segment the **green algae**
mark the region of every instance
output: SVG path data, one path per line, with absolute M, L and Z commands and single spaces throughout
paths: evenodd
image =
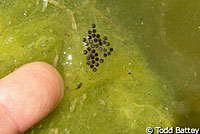
M 198 45 L 200 32 L 199 28 L 200 4 L 183 0 L 185 2 L 137 0 L 113 1 L 67 0 L 54 0 L 42 1 L 38 0 L 34 1 L 26 0 L 7 1 L 1 0 L 0 3 L 0 35 L 0 76 L 2 77 L 13 71 L 20 66 L 31 61 L 44 61 L 56 66 L 56 67 L 63 77 L 65 82 L 65 94 L 63 99 L 54 112 L 25 133 L 40 134 L 55 134 L 59 133 L 64 134 L 100 134 L 104 133 L 111 134 L 120 134 L 145 133 L 146 127 L 153 127 L 160 126 L 164 127 L 179 126 L 200 126 L 197 121 L 199 109 L 194 109 L 200 104 L 198 95 L 194 98 L 186 98 L 188 93 L 195 95 L 199 86 L 199 64 L 197 60 L 200 55 L 200 49 Z M 81 55 L 84 48 L 81 39 L 87 35 L 87 31 L 94 22 L 97 26 L 97 31 L 102 35 L 108 36 L 114 51 L 98 69 L 96 73 L 92 72 L 85 63 L 85 57 Z M 80 89 L 76 89 L 79 83 L 83 83 Z

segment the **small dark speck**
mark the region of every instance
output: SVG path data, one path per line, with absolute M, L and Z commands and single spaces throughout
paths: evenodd
M 68 37 L 71 36 L 69 34 L 65 33 L 64 35 Z
M 129 70 L 128 74 L 130 75 L 131 73 Z
M 82 86 L 82 82 L 80 82 L 77 86 L 76 90 L 77 89 L 80 89 Z
M 102 110 L 102 112 L 110 112 L 110 110 Z
M 109 52 L 107 52 L 108 57 L 110 55 L 112 54 Z
M 104 43 L 102 44 L 106 44 L 106 41 L 105 40 L 101 41 Z
M 94 24 L 92 24 L 92 28 L 95 28 L 97 26 Z
M 107 57 L 107 54 L 105 53 L 102 55 L 105 57 Z
M 39 126 L 39 130 L 40 128 L 42 131 L 43 127 L 44 126 Z

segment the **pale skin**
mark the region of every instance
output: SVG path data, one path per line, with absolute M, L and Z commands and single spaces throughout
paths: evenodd
M 63 97 L 64 89 L 63 79 L 56 69 L 52 66 L 46 63 L 42 62 L 34 62 L 25 65 L 19 68 L 10 74 L 1 79 L 0 80 L 0 134 L 18 134 L 22 133 L 37 123 L 53 110 Z

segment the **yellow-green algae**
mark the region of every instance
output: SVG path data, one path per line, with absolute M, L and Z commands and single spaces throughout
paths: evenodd
M 191 126 L 196 127 L 200 126 L 199 122 L 200 102 L 199 90 L 200 86 L 199 69 L 200 48 L 198 44 L 200 40 L 200 4 L 198 1 L 180 0 L 126 0 L 122 1 L 118 0 L 37 0 L 33 1 L 29 0 L 0 0 L 0 76 L 2 77 L 13 71 L 21 65 L 34 61 L 44 61 L 56 66 L 63 77 L 65 82 L 65 94 L 63 99 L 54 112 L 28 131 L 25 133 L 38 134 L 119 134 L 145 133 L 146 127 L 153 127 L 160 126 L 164 127 L 179 126 Z M 98 69 L 96 73 L 92 72 L 85 63 L 85 57 L 81 53 L 84 48 L 81 39 L 87 35 L 87 31 L 94 22 L 97 26 L 97 31 L 102 35 L 108 36 L 114 51 Z M 75 89 L 81 81 L 82 87 L 79 89 Z M 67 58 L 70 55 L 72 59 Z M 127 74 L 130 70 L 131 74 Z

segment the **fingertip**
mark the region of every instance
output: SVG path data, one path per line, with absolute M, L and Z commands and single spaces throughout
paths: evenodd
M 52 111 L 62 98 L 64 93 L 64 83 L 62 78 L 58 71 L 52 66 L 46 63 L 42 62 L 35 62 L 24 65 L 12 73 L 0 80 L 0 104 L 4 105 L 8 110 L 9 114 L 15 121 L 18 126 L 19 131 L 23 132 L 38 122 L 43 118 L 50 112 Z

